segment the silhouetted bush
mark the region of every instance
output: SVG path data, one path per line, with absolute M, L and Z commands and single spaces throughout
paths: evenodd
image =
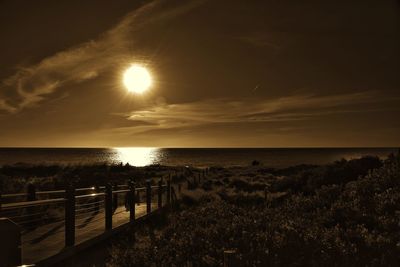
M 271 188 L 275 191 L 285 191 L 290 190 L 294 192 L 313 193 L 317 189 L 324 185 L 339 184 L 343 184 L 357 179 L 361 176 L 364 176 L 371 170 L 381 167 L 384 163 L 377 157 L 368 156 L 358 159 L 337 161 L 332 164 L 326 165 L 327 166 L 312 167 L 308 165 L 299 165 L 297 169 L 300 172 L 275 180 Z M 291 173 L 293 169 L 288 172 Z

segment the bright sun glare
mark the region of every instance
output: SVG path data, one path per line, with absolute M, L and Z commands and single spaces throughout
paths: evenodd
M 131 165 L 136 166 L 144 166 L 152 164 L 156 162 L 159 156 L 159 149 L 155 148 L 143 147 L 122 147 L 120 148 L 115 148 L 115 149 L 117 156 L 117 160 L 121 161 L 123 164 L 128 163 Z
M 151 86 L 152 82 L 151 76 L 146 68 L 139 65 L 133 65 L 127 69 L 124 74 L 123 80 L 124 84 L 129 92 L 132 92 L 140 94 L 146 91 Z

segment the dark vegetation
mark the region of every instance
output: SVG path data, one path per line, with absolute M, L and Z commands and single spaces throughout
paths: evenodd
M 7 165 L 0 167 L 0 188 L 1 192 L 6 193 L 24 192 L 28 183 L 34 184 L 37 190 L 41 191 L 59 189 L 64 189 L 66 184 L 72 183 L 79 187 L 89 187 L 97 185 L 103 185 L 109 182 L 116 184 L 126 184 L 128 180 L 133 178 L 139 186 L 143 185 L 145 180 L 149 178 L 155 178 L 164 176 L 170 174 L 175 174 L 183 170 L 179 167 L 168 167 L 157 165 L 153 165 L 145 167 L 137 167 L 119 164 L 115 165 L 100 164 L 75 166 L 49 165 L 36 165 L 18 164 L 11 166 Z M 179 175 L 175 175 L 174 181 L 182 179 Z
M 143 185 L 145 179 L 161 177 L 172 173 L 172 183 L 181 183 L 184 190 L 179 201 L 171 213 L 163 214 L 138 228 L 119 237 L 111 248 L 108 265 L 113 266 L 183 266 L 190 263 L 194 266 L 222 266 L 224 249 L 233 249 L 237 251 L 237 260 L 241 266 L 400 266 L 400 179 L 399 156 L 392 155 L 384 161 L 376 157 L 364 157 L 360 159 L 338 161 L 324 166 L 300 165 L 282 169 L 265 168 L 258 162 L 247 167 L 235 167 L 229 168 L 211 167 L 205 179 L 199 180 L 199 170 L 188 168 L 160 166 L 156 165 L 139 168 L 127 165 L 37 166 L 26 165 L 2 166 L 0 170 L 1 192 L 8 193 L 25 191 L 28 183 L 32 183 L 40 190 L 62 189 L 67 183 L 74 182 L 79 188 L 109 182 L 123 184 L 133 177 L 139 186 Z
M 178 207 L 160 222 L 149 227 L 144 226 L 133 234 L 126 234 L 130 238 L 116 241 L 111 250 L 108 266 L 184 266 L 190 263 L 194 266 L 222 266 L 224 249 L 233 249 L 237 251 L 237 260 L 241 266 L 400 266 L 400 178 L 399 157 L 393 155 L 384 161 L 374 157 L 366 157 L 351 161 L 342 160 L 326 166 L 313 166 L 303 165 L 281 170 L 250 167 L 250 169 L 233 169 L 213 168 L 203 185 L 184 193 Z M 136 241 L 131 240 L 135 234 Z
M 378 157 L 365 157 L 358 159 L 337 161 L 332 164 L 324 166 L 314 166 L 302 165 L 282 170 L 278 170 L 273 173 L 277 175 L 286 175 L 285 177 L 276 181 L 271 188 L 272 191 L 285 191 L 289 190 L 295 192 L 312 193 L 317 189 L 324 185 L 343 184 L 354 180 L 361 176 L 366 176 L 370 169 L 375 169 L 381 167 L 383 163 Z

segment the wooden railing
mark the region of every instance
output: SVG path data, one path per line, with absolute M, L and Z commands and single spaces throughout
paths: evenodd
M 64 190 L 37 191 L 30 184 L 26 193 L 0 194 L 0 217 L 7 218 L 19 226 L 22 238 L 21 245 L 23 251 L 30 252 L 29 246 L 46 246 L 46 241 L 40 241 L 48 239 L 51 234 L 55 240 L 63 239 L 64 247 L 71 247 L 76 244 L 77 238 L 86 240 L 89 233 L 93 232 L 97 235 L 113 229 L 114 221 L 120 225 L 135 222 L 137 215 L 135 211 L 139 210 L 139 216 L 148 215 L 153 211 L 170 204 L 175 193 L 169 178 L 164 182 L 161 178 L 156 185 L 151 186 L 151 180 L 147 180 L 144 187 L 137 188 L 132 180 L 126 185 L 113 186 L 108 184 L 104 186 L 80 188 L 76 188 L 72 185 L 68 185 Z M 0 240 L 1 246 L 6 245 L 7 240 Z M 24 198 L 23 201 L 9 202 L 19 198 Z M 141 200 L 145 192 L 145 201 Z M 37 199 L 45 196 L 45 199 Z M 121 199 L 124 201 L 121 206 Z M 146 208 L 141 210 L 140 207 Z
M 157 210 L 172 203 L 181 194 L 182 184 L 178 182 L 171 187 L 171 175 L 166 179 L 160 179 L 153 185 L 151 180 L 147 180 L 144 187 L 137 187 L 131 180 L 125 185 L 110 185 L 76 188 L 71 184 L 60 190 L 37 191 L 34 185 L 28 184 L 26 192 L 20 193 L 0 194 L 0 236 L 7 236 L 7 238 L 0 238 L 0 267 L 36 263 L 40 265 L 54 265 L 54 258 L 64 257 L 68 251 L 75 251 L 93 244 L 108 237 L 130 225 L 140 217 L 146 216 Z M 187 181 L 187 190 L 193 190 L 198 186 L 208 173 L 208 168 L 199 173 L 188 172 L 175 177 L 177 181 Z M 178 188 L 175 194 L 174 185 Z

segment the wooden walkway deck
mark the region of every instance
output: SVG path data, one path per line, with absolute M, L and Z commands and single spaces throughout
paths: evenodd
M 59 253 L 65 249 L 65 222 L 58 222 L 39 227 L 22 235 L 22 264 L 29 264 L 36 263 Z M 97 213 L 94 212 L 77 225 L 75 229 L 75 244 L 77 245 L 102 234 L 105 232 L 105 213 L 103 209 Z M 126 211 L 124 206 L 119 206 L 115 211 L 113 215 L 113 228 L 129 223 L 129 211 Z M 137 219 L 146 215 L 146 202 L 135 206 L 135 213 Z M 156 203 L 152 203 L 152 211 L 156 211 L 158 208 Z

